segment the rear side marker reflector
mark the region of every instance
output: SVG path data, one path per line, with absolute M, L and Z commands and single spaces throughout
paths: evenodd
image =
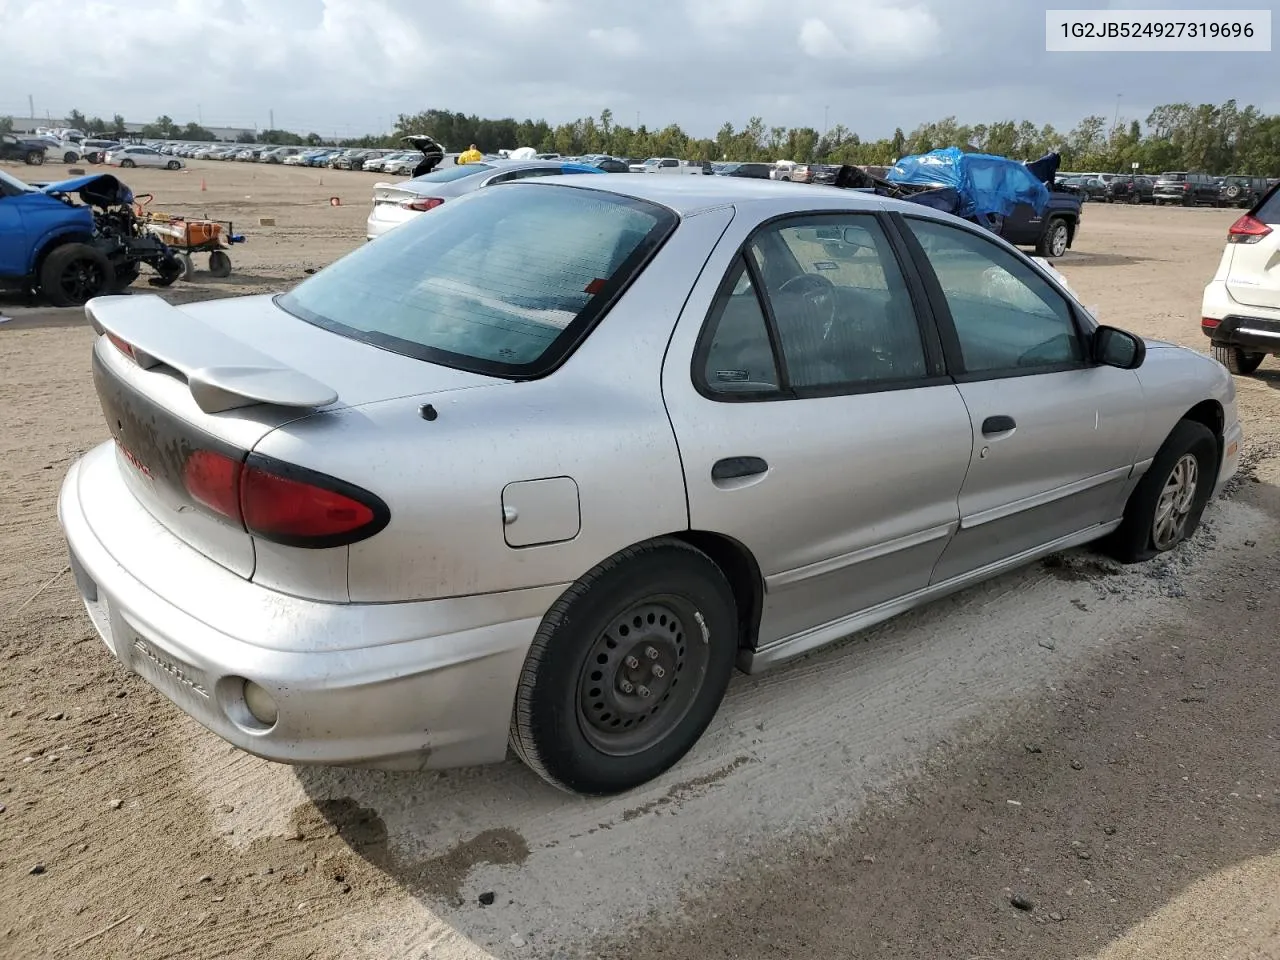
M 371 537 L 388 525 L 390 513 L 385 503 L 369 492 L 329 476 L 253 454 L 243 462 L 216 451 L 197 450 L 190 453 L 184 468 L 184 484 L 192 498 L 217 514 L 241 526 L 252 535 L 288 546 L 319 548 L 347 545 Z

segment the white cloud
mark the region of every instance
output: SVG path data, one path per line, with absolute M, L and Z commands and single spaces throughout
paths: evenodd
M 611 27 L 609 28 L 592 28 L 588 30 L 588 39 L 603 52 L 611 56 L 627 58 L 635 56 L 643 49 L 643 42 L 639 35 L 634 30 L 624 27 Z
M 940 45 L 941 27 L 935 15 L 924 5 L 896 7 L 864 0 L 846 0 L 841 4 L 834 4 L 819 18 L 808 18 L 802 23 L 798 37 L 799 48 L 807 55 L 818 59 L 855 58 L 863 62 L 882 63 L 915 61 L 936 53 Z

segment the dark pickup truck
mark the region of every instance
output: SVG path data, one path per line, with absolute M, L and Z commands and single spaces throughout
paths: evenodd
M 1072 245 L 1078 232 L 1082 211 L 1082 197 L 1079 189 L 1056 182 L 1050 189 L 1050 202 L 1042 217 L 1037 217 L 1029 204 L 1019 204 L 1003 222 L 999 233 L 1005 240 L 1019 246 L 1033 247 L 1040 256 L 1050 259 L 1063 256 Z

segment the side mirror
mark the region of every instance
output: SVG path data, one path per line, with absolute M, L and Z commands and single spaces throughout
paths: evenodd
M 1100 326 L 1094 332 L 1092 342 L 1092 357 L 1095 363 L 1127 370 L 1138 369 L 1145 360 L 1146 346 L 1142 339 L 1126 331 L 1107 326 Z

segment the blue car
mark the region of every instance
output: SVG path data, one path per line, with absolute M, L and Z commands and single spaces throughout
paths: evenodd
M 156 286 L 169 286 L 184 272 L 181 263 L 163 242 L 143 230 L 132 210 L 133 193 L 112 174 L 88 175 L 42 185 L 28 185 L 0 169 L 0 284 L 42 294 L 54 306 L 79 306 L 96 296 L 120 292 L 138 278 L 143 262 L 151 266 L 158 275 L 150 281 Z

